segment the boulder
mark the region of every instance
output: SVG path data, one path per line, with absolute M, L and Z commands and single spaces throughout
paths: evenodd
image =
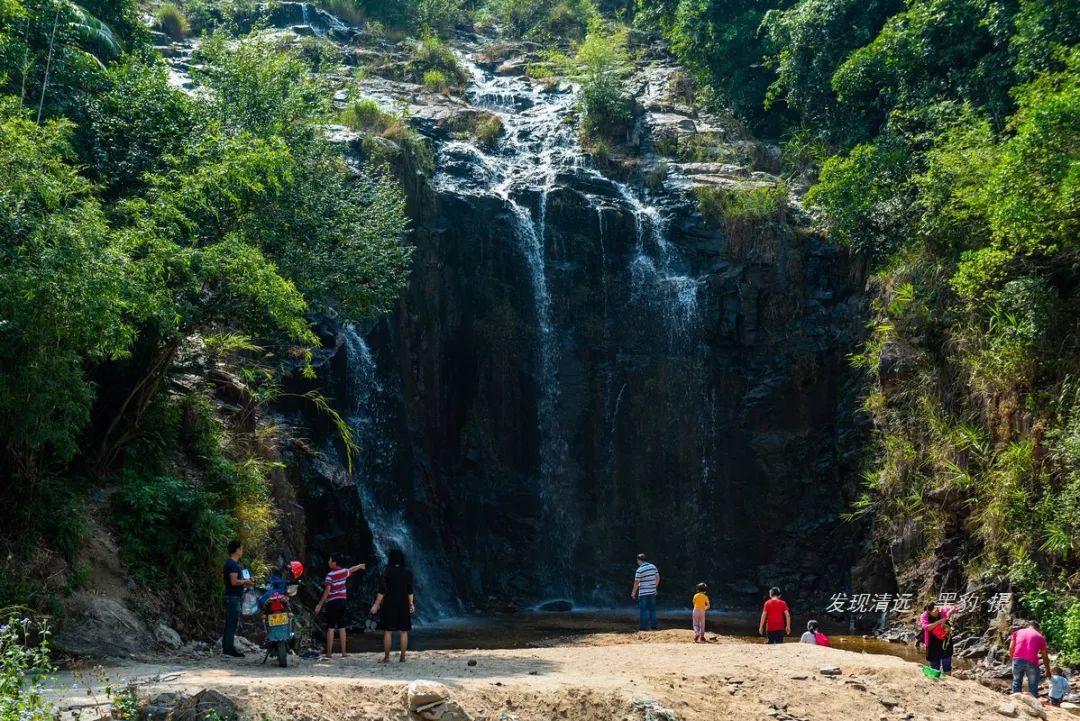
M 444 684 L 428 681 L 419 680 L 411 682 L 406 690 L 406 704 L 411 717 L 428 721 L 471 721 L 472 717 L 455 701 L 451 698 L 450 691 Z
M 631 702 L 631 707 L 639 714 L 639 718 L 643 721 L 680 721 L 680 717 L 671 709 L 664 706 L 651 698 L 645 697 L 636 699 Z
M 519 57 L 506 60 L 499 65 L 495 71 L 498 75 L 516 76 L 520 76 L 525 74 L 527 66 L 527 60 L 523 57 Z
M 1012 702 L 1023 712 L 1028 716 L 1035 718 L 1046 719 L 1047 717 L 1046 713 L 1039 701 L 1028 694 L 1017 693 L 1010 696 Z
M 204 721 L 211 718 L 218 719 L 222 721 L 235 721 L 239 716 L 239 708 L 233 700 L 221 692 L 210 689 L 205 689 L 189 698 L 184 699 L 176 706 L 171 717 L 172 721 Z
M 78 656 L 97 657 L 127 657 L 134 653 L 145 652 L 155 647 L 155 640 L 148 628 L 132 611 L 115 599 L 94 595 L 85 591 L 76 593 L 64 601 L 63 620 L 51 640 L 54 647 L 61 651 Z
M 165 648 L 173 650 L 180 650 L 183 646 L 183 642 L 180 634 L 164 623 L 159 622 L 154 629 L 154 635 L 159 644 Z

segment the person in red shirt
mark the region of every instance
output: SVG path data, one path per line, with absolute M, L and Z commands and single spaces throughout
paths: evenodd
M 764 604 L 759 624 L 759 634 L 766 635 L 768 644 L 779 644 L 784 642 L 785 636 L 791 634 L 791 617 L 788 605 L 781 598 L 781 590 L 777 587 L 772 587 L 769 593 L 770 597 Z

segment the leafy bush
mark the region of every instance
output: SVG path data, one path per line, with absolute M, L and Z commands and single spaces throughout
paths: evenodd
M 444 36 L 450 33 L 461 19 L 462 15 L 462 0 L 415 0 L 416 5 L 413 11 L 414 27 L 419 27 L 423 33 Z
M 170 2 L 160 4 L 155 13 L 155 26 L 175 41 L 180 41 L 187 37 L 190 30 L 188 20 L 178 5 Z
M 503 124 L 499 116 L 492 114 L 488 114 L 481 117 L 475 124 L 472 131 L 475 139 L 480 142 L 487 145 L 493 145 L 496 141 L 504 132 Z
M 449 88 L 446 75 L 440 70 L 436 69 L 426 70 L 423 76 L 423 85 L 425 89 L 434 92 L 448 92 Z
M 1074 666 L 1080 664 L 1080 599 L 1073 598 L 1057 599 L 1042 586 L 1033 583 L 1030 590 L 1022 595 L 1021 602 L 1035 617 L 1040 623 L 1041 628 L 1052 648 L 1058 652 L 1058 663 L 1067 666 Z
M 590 23 L 597 19 L 598 13 L 593 0 L 487 0 L 480 10 L 480 17 L 499 25 L 503 32 L 511 37 L 547 40 L 560 38 L 579 39 L 583 37 Z
M 117 479 L 117 489 L 111 497 L 112 516 L 124 562 L 140 583 L 152 588 L 182 587 L 190 590 L 190 607 L 210 603 L 220 591 L 220 578 L 206 570 L 216 566 L 229 539 L 240 537 L 252 559 L 257 561 L 275 521 L 266 479 L 272 464 L 258 459 L 243 447 L 230 442 L 207 399 L 197 393 L 155 409 L 147 439 L 136 446 Z M 181 448 L 198 462 L 198 479 L 182 478 L 168 473 L 170 458 Z
M 452 131 L 457 135 L 469 137 L 484 145 L 492 146 L 504 132 L 503 123 L 497 114 L 484 111 L 479 111 L 460 115 L 454 118 L 451 124 Z
M 583 42 L 579 45 L 573 58 L 561 58 L 560 63 L 571 78 L 581 84 L 581 102 L 584 113 L 581 131 L 585 139 L 603 138 L 615 142 L 623 140 L 630 127 L 632 119 L 629 98 L 624 87 L 624 81 L 631 68 L 628 46 L 628 31 L 624 27 L 607 32 L 602 24 L 594 22 Z
M 407 79 L 423 84 L 427 87 L 429 78 L 433 83 L 438 80 L 440 90 L 457 89 L 463 87 L 467 79 L 467 75 L 453 51 L 436 36 L 429 35 L 413 46 L 412 55 L 406 66 Z M 433 70 L 440 75 L 429 75 Z
M 261 17 L 260 5 L 257 0 L 184 0 L 182 7 L 193 31 L 197 33 L 209 32 L 220 28 L 233 32 L 239 32 L 245 27 L 249 27 Z
M 368 131 L 381 134 L 402 122 L 400 117 L 382 109 L 378 102 L 369 98 L 362 98 L 346 106 L 340 117 L 342 124 L 354 130 Z
M 0 626 L 0 719 L 7 721 L 49 721 L 54 718 L 55 711 L 45 695 L 45 683 L 53 668 L 50 658 L 47 627 L 34 623 L 28 618 L 11 615 Z

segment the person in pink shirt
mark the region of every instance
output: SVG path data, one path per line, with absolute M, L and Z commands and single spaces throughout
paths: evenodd
M 924 612 L 920 618 L 920 625 L 924 632 L 924 643 L 926 650 L 926 657 L 930 667 L 947 674 L 951 672 L 953 651 L 950 631 L 947 621 L 955 612 L 955 608 L 945 607 L 939 607 L 933 603 L 928 603 L 924 608 Z
M 1027 679 L 1029 693 L 1037 699 L 1040 680 L 1040 659 L 1048 677 L 1052 676 L 1047 644 L 1036 622 L 1031 622 L 1028 626 L 1013 632 L 1010 643 L 1009 652 L 1012 659 L 1012 672 L 1013 678 L 1012 693 L 1022 692 L 1023 679 Z

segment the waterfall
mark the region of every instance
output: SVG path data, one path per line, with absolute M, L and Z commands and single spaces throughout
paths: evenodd
M 436 568 L 430 561 L 422 544 L 417 541 L 405 515 L 404 500 L 395 492 L 390 473 L 396 451 L 396 444 L 390 431 L 387 411 L 389 398 L 378 376 L 375 360 L 365 339 L 353 325 L 343 328 L 342 337 L 348 371 L 347 377 L 348 391 L 352 401 L 345 418 L 359 451 L 354 463 L 354 481 L 373 540 L 374 550 L 380 566 L 386 566 L 388 549 L 398 548 L 404 551 L 413 573 L 416 590 L 418 614 L 425 619 L 437 618 L 451 612 L 456 605 L 449 592 L 452 587 L 447 573 Z
M 300 3 L 302 15 L 302 25 L 310 25 L 309 14 L 309 3 L 305 2 Z
M 616 309 L 608 309 L 608 275 L 618 278 L 618 269 L 609 267 L 621 253 L 617 238 L 610 237 L 604 212 L 612 203 L 633 215 L 636 231 L 627 268 L 632 303 L 637 301 L 660 328 L 661 345 L 666 340 L 666 352 L 695 369 L 680 376 L 674 393 L 708 407 L 703 371 L 704 359 L 700 352 L 702 320 L 698 297 L 704 283 L 692 274 L 680 250 L 668 239 L 668 225 L 660 209 L 631 187 L 602 176 L 578 145 L 573 123 L 568 121 L 578 101 L 575 89 L 546 90 L 526 78 L 491 74 L 464 58 L 472 76 L 466 95 L 470 104 L 498 115 L 505 132 L 494 147 L 457 139 L 439 143 L 435 187 L 442 192 L 500 198 L 509 214 L 516 243 L 529 278 L 530 297 L 536 324 L 536 369 L 538 452 L 537 487 L 541 515 L 536 542 L 544 549 L 537 563 L 545 566 L 541 572 L 548 594 L 569 596 L 573 584 L 566 572 L 580 537 L 579 523 L 586 510 L 578 497 L 577 471 L 570 458 L 571 439 L 563 421 L 560 379 L 560 322 L 554 310 L 547 258 L 553 254 L 560 235 L 548 232 L 549 198 L 561 173 L 573 174 L 608 190 L 605 198 L 589 196 L 596 207 L 605 317 Z M 610 351 L 604 386 L 608 438 L 597 470 L 608 484 L 614 482 L 617 447 L 617 417 L 625 396 L 634 388 L 619 365 L 617 346 Z M 702 475 L 708 477 L 708 459 L 702 458 Z M 525 198 L 536 198 L 531 209 Z
M 678 250 L 668 239 L 668 224 L 656 206 L 645 203 L 625 184 L 616 184 L 621 196 L 635 215 L 635 255 L 631 265 L 631 277 L 635 287 L 636 297 L 656 305 L 666 328 L 672 345 L 685 345 L 696 341 L 701 322 L 697 295 L 704 282 L 687 273 L 683 259 Z

